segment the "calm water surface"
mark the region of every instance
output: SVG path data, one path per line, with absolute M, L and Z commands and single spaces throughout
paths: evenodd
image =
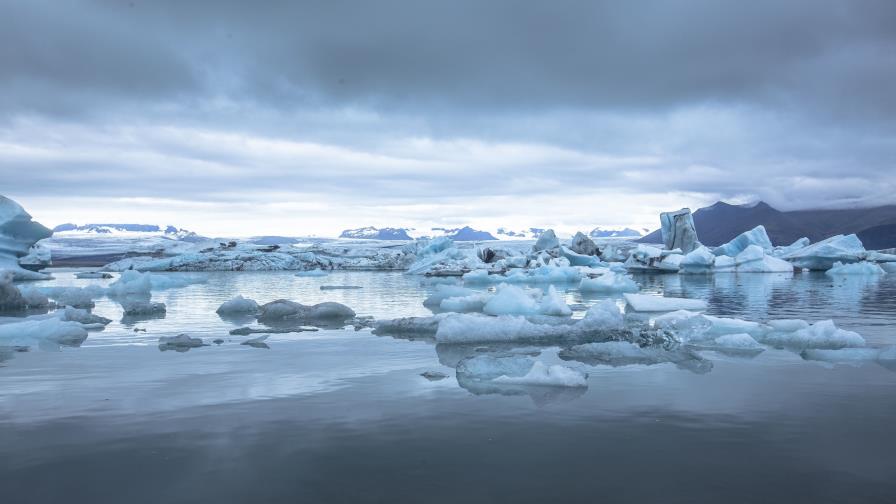
M 336 330 L 270 336 L 268 350 L 245 346 L 228 331 L 253 321 L 220 319 L 214 309 L 237 293 L 264 302 L 283 297 L 307 303 L 336 300 L 377 318 L 432 314 L 421 303 L 433 288 L 400 273 L 337 272 L 322 278 L 300 278 L 286 272 L 236 273 L 209 273 L 207 283 L 153 293 L 153 300 L 167 303 L 168 314 L 162 319 L 122 319 L 120 305 L 102 298 L 93 312 L 115 320 L 103 332 L 93 332 L 80 348 L 22 353 L 0 364 L 0 496 L 9 503 L 82 502 L 100 503 L 227 502 L 893 502 L 896 497 L 896 371 L 876 364 L 836 365 L 804 361 L 796 353 L 770 349 L 751 359 L 706 352 L 713 369 L 701 375 L 670 365 L 611 367 L 563 362 L 590 373 L 587 389 L 532 387 L 465 389 L 458 384 L 452 367 L 465 356 L 490 350 L 487 345 L 449 346 L 373 335 L 369 330 Z M 896 344 L 896 278 L 834 280 L 817 273 L 791 277 L 772 275 L 636 276 L 646 291 L 708 300 L 711 314 L 761 321 L 777 318 L 834 319 L 839 326 L 861 333 L 872 346 Z M 158 337 L 186 332 L 205 339 L 224 338 L 225 344 L 178 352 L 158 350 Z M 599 298 L 584 297 L 570 286 L 565 295 L 580 313 Z M 558 362 L 558 347 L 528 347 L 541 361 Z M 97 280 L 78 280 L 63 270 L 49 285 L 87 285 Z M 420 376 L 423 371 L 442 371 L 448 378 L 432 382 Z M 320 285 L 357 285 L 358 290 L 320 291 Z

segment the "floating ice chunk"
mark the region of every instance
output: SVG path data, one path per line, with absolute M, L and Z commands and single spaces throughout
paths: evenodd
M 88 336 L 87 330 L 79 322 L 64 320 L 56 316 L 33 316 L 14 322 L 0 324 L 0 346 L 21 346 L 25 347 L 38 346 L 46 342 L 65 345 L 80 345 Z
M 484 269 L 478 269 L 465 273 L 462 277 L 464 284 L 484 284 L 493 283 L 497 280 L 501 280 L 502 279 L 500 275 L 493 275 L 489 275 L 489 271 Z
M 460 343 L 546 340 L 572 336 L 575 331 L 573 324 L 559 324 L 555 325 L 534 323 L 521 316 L 503 315 L 497 317 L 480 314 L 453 314 L 439 321 L 435 335 L 436 341 L 440 343 Z
M 775 247 L 771 254 L 776 257 L 782 257 L 808 246 L 812 243 L 807 237 L 803 237 L 790 244 L 792 245 Z
M 319 277 L 328 276 L 330 272 L 319 269 L 311 269 L 313 270 L 301 271 L 297 273 L 296 272 L 296 276 L 301 277 Z
M 255 338 L 247 339 L 239 344 L 244 345 L 250 346 L 256 348 L 269 348 L 266 341 L 270 335 L 264 334 L 266 335 L 259 336 Z
M 538 267 L 531 271 L 530 281 L 534 283 L 560 283 L 579 282 L 581 278 L 581 273 L 578 268 L 570 266 L 556 266 L 550 265 Z
M 533 246 L 532 249 L 533 252 L 548 251 L 560 248 L 560 244 L 555 232 L 551 229 L 544 231 Z
M 59 306 L 70 306 L 78 308 L 91 308 L 95 305 L 94 300 L 102 297 L 106 293 L 106 289 L 100 286 L 93 285 L 82 287 L 42 287 L 38 288 L 40 292 L 56 302 Z
M 630 276 L 609 271 L 597 278 L 583 278 L 579 286 L 580 291 L 587 292 L 603 292 L 607 293 L 618 292 L 637 292 L 641 289 L 638 285 Z
M 533 386 L 585 387 L 586 387 L 588 375 L 584 372 L 560 365 L 546 365 L 539 361 L 535 361 L 533 365 L 525 375 L 521 376 L 514 376 L 502 375 L 492 380 L 496 383 Z
M 805 328 L 790 332 L 780 331 L 773 331 L 762 336 L 761 341 L 766 344 L 778 347 L 805 349 L 811 348 L 822 349 L 836 349 L 852 347 L 865 347 L 865 340 L 858 333 L 837 328 L 832 320 L 826 320 L 817 322 Z
M 453 314 L 442 313 L 431 317 L 406 317 L 387 320 L 379 320 L 374 323 L 374 334 L 398 335 L 407 334 L 426 336 L 434 336 L 438 330 L 440 321 Z
M 660 214 L 661 226 L 661 232 L 665 248 L 669 250 L 675 249 L 679 249 L 686 254 L 692 251 L 700 246 L 692 215 L 688 208 L 684 208 L 674 212 L 665 212 Z
M 672 363 L 678 367 L 700 374 L 709 372 L 713 367 L 712 362 L 705 359 L 695 352 L 686 348 L 677 348 L 670 350 L 666 350 L 660 347 L 642 347 L 627 341 L 608 341 L 577 345 L 561 351 L 559 355 L 563 360 L 574 360 L 593 365 L 607 365 L 615 367 L 634 365 L 652 365 L 664 363 Z
M 693 311 L 705 310 L 707 306 L 706 302 L 702 300 L 682 298 L 662 297 L 650 295 L 626 293 L 624 296 L 628 304 L 634 311 L 649 312 L 675 311 L 678 310 L 695 310 Z
M 672 271 L 678 271 L 680 263 L 684 256 L 682 255 L 680 250 L 670 251 L 665 251 L 656 247 L 643 244 L 638 244 L 636 248 L 630 253 L 624 264 L 627 269 L 634 270 L 649 270 Z
M 70 307 L 66 307 L 56 311 L 53 315 L 62 320 L 77 322 L 86 326 L 104 326 L 111 323 L 111 319 L 93 314 L 86 310 Z
M 550 286 L 546 294 L 542 295 L 541 291 L 524 289 L 513 285 L 502 284 L 494 295 L 484 304 L 482 311 L 487 314 L 494 315 L 533 315 L 538 314 L 547 315 L 570 316 L 572 311 L 559 295 L 552 285 Z
M 679 265 L 681 273 L 712 273 L 716 257 L 706 246 L 700 246 L 684 256 Z
M 785 260 L 768 255 L 758 245 L 748 245 L 735 259 L 737 273 L 793 273 L 793 265 Z M 718 266 L 721 257 L 718 257 L 716 263 Z
M 488 293 L 475 293 L 464 296 L 452 297 L 443 299 L 439 305 L 440 310 L 454 312 L 475 312 L 482 311 L 486 303 L 491 299 L 492 295 Z
M 19 259 L 28 255 L 31 251 L 31 247 L 39 241 L 52 235 L 52 231 L 37 222 L 32 221 L 31 217 L 17 202 L 0 195 L 0 270 L 6 270 L 11 272 L 15 279 L 24 280 L 31 280 L 48 279 L 47 275 L 24 269 L 19 264 Z
M 596 330 L 621 329 L 625 327 L 624 315 L 613 301 L 605 299 L 593 305 L 587 310 L 585 315 L 582 320 L 576 324 L 587 330 Z
M 886 271 L 877 264 L 865 261 L 858 262 L 856 263 L 844 264 L 838 261 L 834 263 L 833 267 L 825 272 L 828 276 L 851 275 L 855 275 L 872 276 L 885 275 Z
M 258 311 L 259 306 L 255 300 L 246 298 L 241 295 L 238 295 L 233 298 L 223 303 L 216 311 L 216 313 L 223 314 L 246 313 L 244 314 L 255 313 Z
M 739 235 L 727 243 L 714 249 L 713 253 L 718 256 L 724 255 L 734 257 L 741 253 L 749 246 L 758 246 L 764 252 L 769 252 L 773 250 L 773 246 L 763 225 L 759 225 L 754 228 Z
M 423 301 L 423 305 L 429 307 L 439 307 L 444 299 L 469 296 L 477 293 L 471 289 L 456 285 L 443 285 L 437 285 L 433 293 Z
M 334 302 L 325 302 L 309 306 L 287 300 L 279 299 L 266 304 L 259 307 L 258 321 L 266 322 L 291 321 L 295 322 L 308 321 L 344 321 L 354 318 L 356 314 L 352 309 L 345 305 Z
M 166 307 L 164 303 L 159 302 L 155 302 L 139 299 L 123 299 L 120 303 L 123 309 L 124 315 L 129 316 L 140 316 L 161 314 L 166 312 Z
M 765 322 L 773 331 L 784 332 L 793 332 L 807 328 L 811 325 L 807 321 L 799 319 L 781 319 L 777 320 L 772 320 Z
M 578 255 L 587 256 L 598 256 L 600 253 L 600 249 L 590 237 L 581 232 L 577 232 L 575 236 L 571 239 L 569 249 L 572 252 Z
M 686 342 L 705 341 L 713 340 L 719 336 L 744 333 L 754 336 L 760 336 L 764 334 L 767 328 L 760 323 L 732 318 L 725 318 L 710 316 L 687 310 L 679 310 L 656 317 L 654 321 L 654 327 L 671 332 L 679 339 Z
M 714 341 L 715 345 L 723 348 L 752 350 L 762 348 L 761 346 L 753 337 L 746 333 L 737 333 L 735 334 L 728 334 L 717 337 Z
M 165 336 L 159 338 L 159 349 L 163 351 L 168 350 L 185 351 L 189 349 L 203 346 L 203 342 L 201 338 L 193 338 L 186 334 L 180 334 L 176 336 L 164 337 Z
M 862 243 L 854 233 L 849 235 L 837 235 L 787 254 L 781 257 L 799 268 L 807 268 L 811 270 L 830 270 L 836 261 L 847 263 L 857 262 L 865 256 L 866 251 Z
M 29 287 L 24 287 L 19 289 L 27 307 L 32 308 L 40 308 L 50 306 L 50 302 L 48 296 L 47 296 L 37 288 Z

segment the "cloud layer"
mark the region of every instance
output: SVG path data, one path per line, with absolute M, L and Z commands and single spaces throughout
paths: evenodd
M 0 5 L 0 169 L 5 193 L 22 201 L 36 217 L 50 221 L 108 220 L 109 215 L 172 223 L 210 233 L 252 234 L 261 232 L 334 234 L 344 227 L 372 224 L 417 226 L 465 224 L 575 228 L 627 225 L 655 227 L 658 210 L 725 199 L 763 199 L 783 209 L 895 203 L 896 173 L 896 4 L 887 1 L 707 2 L 676 2 L 385 1 L 381 2 L 25 2 Z

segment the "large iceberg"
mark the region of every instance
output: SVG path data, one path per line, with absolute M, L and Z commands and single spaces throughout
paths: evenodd
M 680 249 L 683 253 L 688 253 L 700 246 L 696 230 L 691 212 L 689 208 L 684 208 L 677 211 L 671 212 L 665 212 L 660 214 L 661 226 L 661 232 L 665 248 L 669 250 Z
M 811 270 L 830 270 L 836 262 L 849 263 L 858 262 L 865 257 L 866 251 L 860 239 L 854 234 L 848 235 L 837 235 L 816 243 L 781 256 L 799 268 L 807 268 Z
M 39 241 L 52 235 L 52 231 L 37 222 L 32 221 L 31 216 L 16 202 L 0 194 L 0 270 L 6 270 L 11 271 L 17 280 L 26 280 L 47 279 L 47 275 L 24 269 L 19 265 L 19 259 L 28 255 L 31 251 L 33 245 Z
M 739 235 L 727 243 L 715 248 L 712 253 L 718 256 L 724 255 L 734 257 L 741 253 L 749 246 L 754 245 L 759 247 L 766 252 L 771 252 L 774 248 L 763 225 L 759 225 L 754 228 Z

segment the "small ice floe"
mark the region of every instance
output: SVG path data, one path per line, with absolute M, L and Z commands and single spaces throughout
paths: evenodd
M 75 277 L 79 279 L 109 279 L 113 278 L 113 274 L 106 272 L 76 272 Z
M 699 311 L 708 309 L 705 301 L 696 299 L 678 298 L 664 297 L 642 294 L 625 293 L 624 297 L 627 303 L 634 311 L 647 312 L 658 312 L 682 310 L 688 310 Z
M 778 323 L 772 330 L 762 335 L 758 339 L 765 344 L 780 348 L 799 349 L 828 349 L 855 348 L 864 347 L 866 343 L 863 337 L 855 332 L 838 328 L 832 320 L 823 320 L 810 325 L 804 322 L 804 326 L 794 330 L 789 330 L 800 325 L 793 321 L 782 324 Z
M 185 352 L 192 348 L 204 346 L 201 338 L 193 338 L 186 334 L 180 334 L 176 336 L 164 337 L 165 336 L 159 338 L 159 346 L 160 351 L 172 350 L 180 352 Z
M 258 328 L 246 327 L 230 330 L 230 335 L 239 335 L 243 336 L 253 334 L 280 334 L 306 332 L 315 332 L 319 329 L 315 327 L 309 327 L 295 326 L 297 327 L 277 328 Z
M 296 273 L 296 276 L 301 277 L 321 277 L 328 276 L 329 272 L 324 270 L 318 269 L 314 269 L 310 270 L 302 271 Z
M 447 375 L 444 373 L 436 371 L 425 371 L 419 375 L 430 381 L 439 381 L 447 378 Z
M 268 349 L 270 348 L 266 341 L 269 336 L 267 334 L 254 338 L 246 340 L 240 343 L 242 345 L 246 345 L 255 348 L 261 348 Z
M 259 306 L 255 300 L 243 297 L 242 295 L 238 295 L 233 298 L 223 303 L 215 312 L 219 314 L 253 314 L 257 312 L 259 308 Z
M 15 322 L 0 324 L 0 346 L 18 346 L 22 347 L 43 346 L 49 344 L 48 348 L 59 348 L 55 345 L 78 346 L 88 337 L 87 328 L 81 323 L 71 320 L 67 320 L 55 314 L 28 317 Z
M 632 293 L 640 291 L 640 287 L 629 275 L 609 271 L 597 278 L 583 278 L 579 286 L 579 290 L 583 292 L 608 293 L 623 293 L 628 292 Z
M 160 315 L 166 313 L 166 304 L 159 302 L 155 302 L 138 299 L 123 299 L 120 303 L 123 309 L 124 315 L 129 316 L 143 316 Z
M 134 270 L 124 270 L 119 279 L 109 285 L 107 292 L 109 296 L 118 297 L 137 295 L 148 295 L 153 290 L 159 290 L 184 287 L 193 284 L 206 282 L 208 278 L 203 275 L 176 273 L 178 274 L 162 274 L 144 273 Z
M 306 305 L 283 299 L 279 299 L 263 305 L 258 308 L 258 321 L 268 325 L 275 324 L 298 324 L 307 323 L 313 325 L 319 325 L 336 326 L 355 317 L 356 313 L 349 307 L 340 303 L 332 302 L 325 302 L 312 305 Z
M 353 290 L 362 289 L 362 286 L 346 285 L 322 285 L 319 290 Z
M 838 261 L 834 263 L 833 267 L 826 271 L 826 275 L 831 276 L 851 275 L 870 276 L 876 276 L 885 275 L 887 272 L 879 265 L 875 263 L 864 261 L 853 263 L 845 264 Z

